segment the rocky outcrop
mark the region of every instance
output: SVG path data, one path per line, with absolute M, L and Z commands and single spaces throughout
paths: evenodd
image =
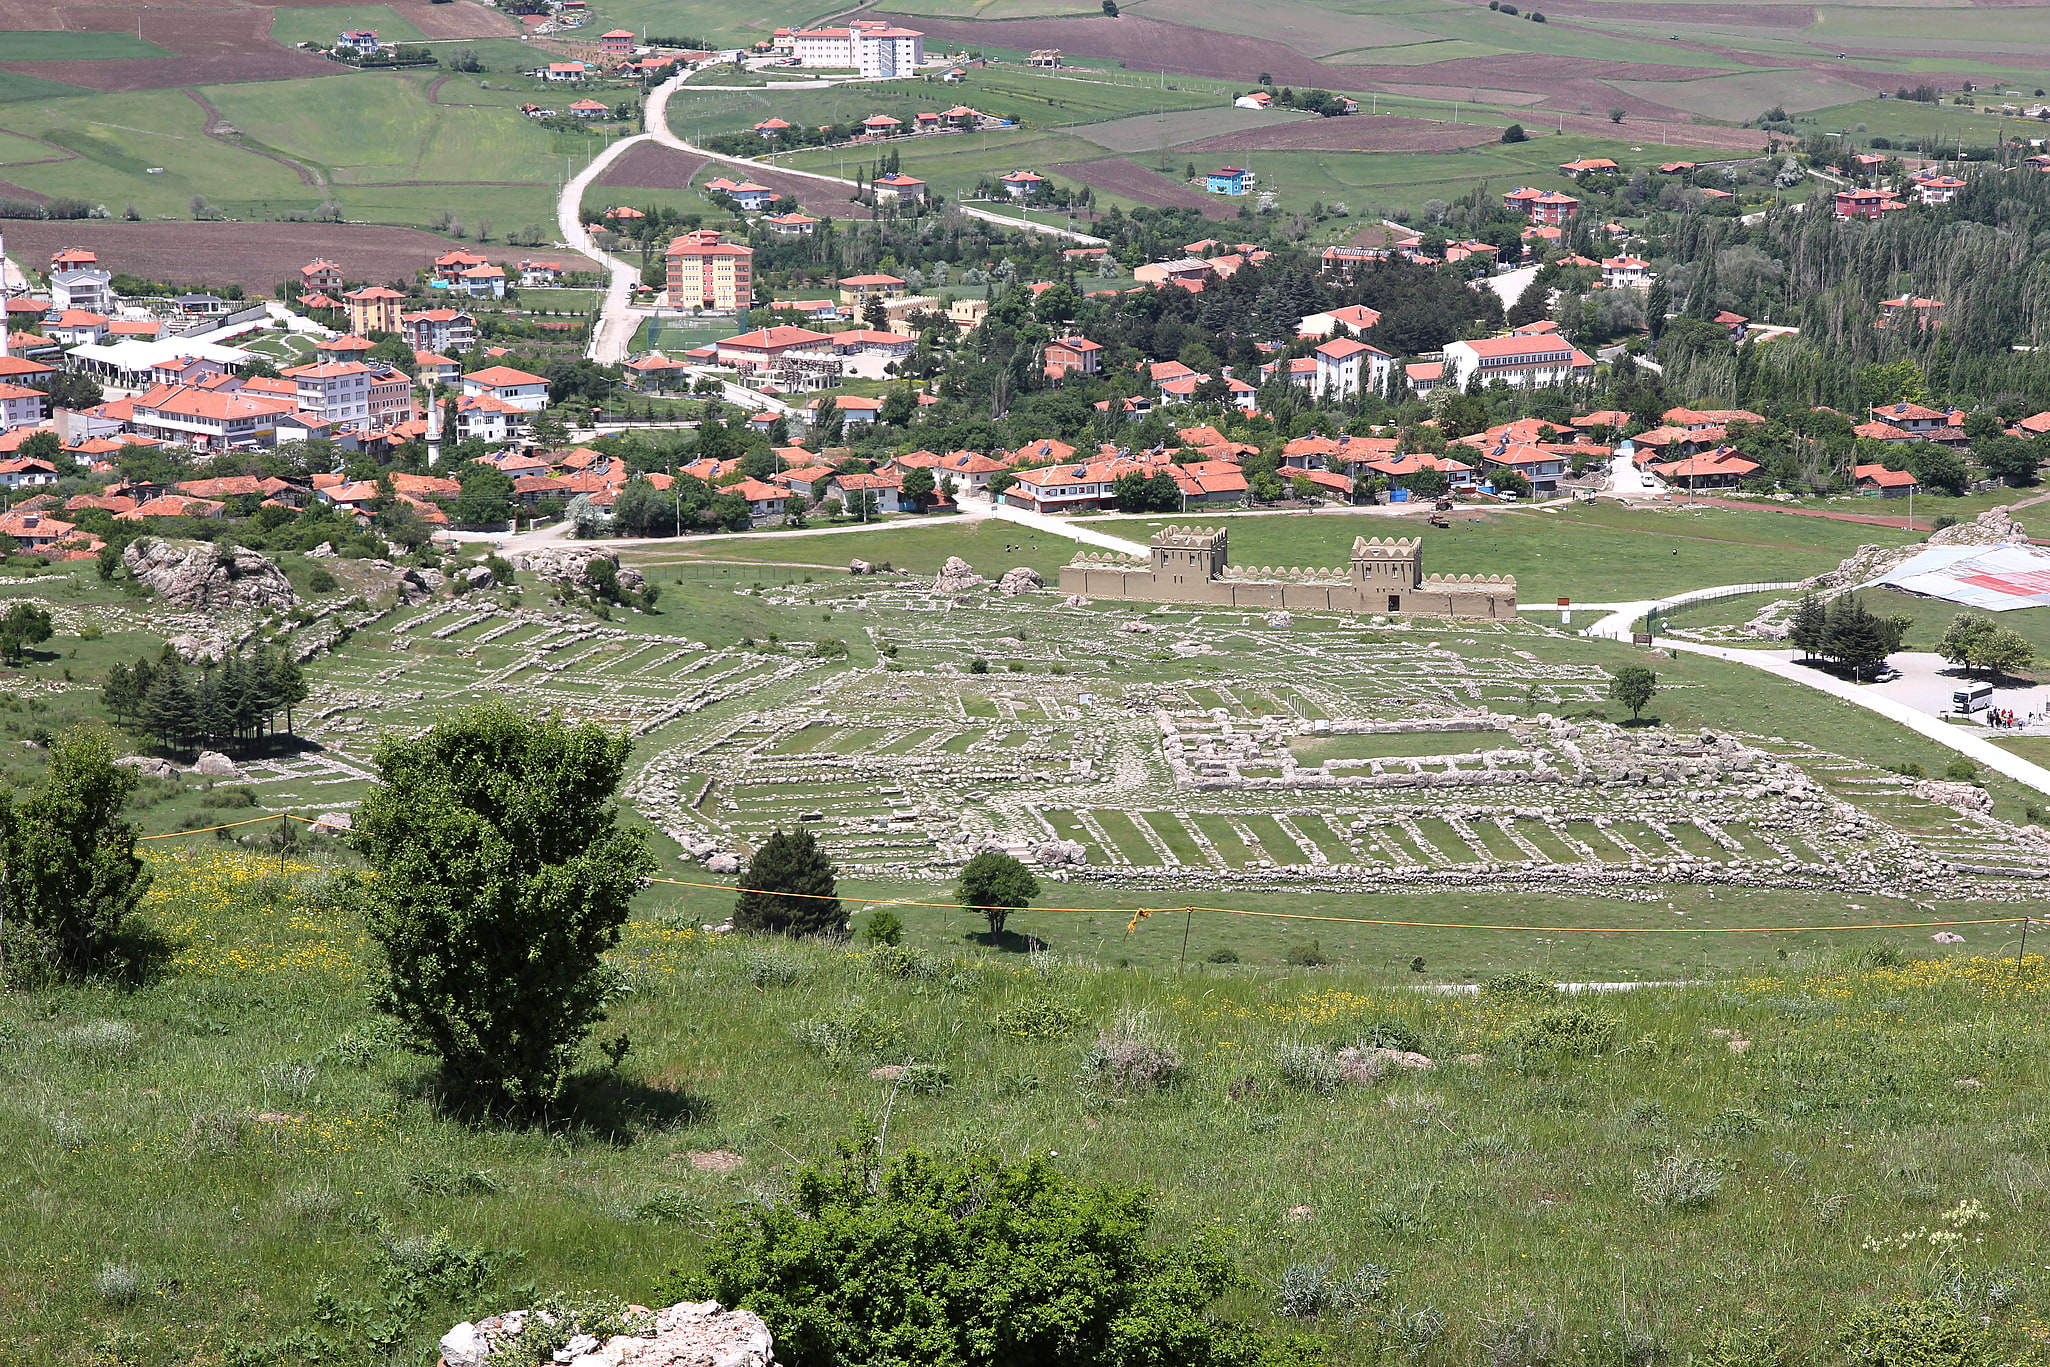
M 141 776 L 150 778 L 173 779 L 178 777 L 179 771 L 167 761 L 159 757 L 135 755 L 118 758 L 114 762 L 117 766 L 133 769 Z
M 269 558 L 247 549 L 192 542 L 173 542 L 146 536 L 128 545 L 122 560 L 129 573 L 174 607 L 212 611 L 281 609 L 295 606 L 300 600 L 286 577 Z
M 1051 840 L 1039 844 L 1032 853 L 1035 861 L 1044 866 L 1053 867 L 1065 865 L 1085 865 L 1087 861 L 1087 849 L 1082 843 L 1070 840 Z
M 699 1303 L 682 1302 L 652 1313 L 641 1307 L 629 1307 L 631 1333 L 615 1335 L 602 1342 L 592 1335 L 568 1332 L 547 1335 L 550 1344 L 537 1347 L 536 1363 L 550 1362 L 575 1367 L 774 1367 L 773 1337 L 762 1318 L 745 1309 L 722 1309 L 716 1300 Z M 544 1312 L 513 1311 L 454 1326 L 440 1341 L 443 1367 L 488 1367 L 496 1354 L 522 1335 L 531 1316 L 540 1315 L 545 1325 L 555 1324 Z
M 226 658 L 229 648 L 227 642 L 218 637 L 183 634 L 170 638 L 167 643 L 185 664 L 196 665 L 220 662 Z
M 1007 571 L 998 582 L 998 591 L 1005 596 L 1014 596 L 1045 588 L 1045 581 L 1039 573 L 1029 567 L 1020 566 Z
M 942 593 L 963 591 L 983 586 L 987 581 L 964 560 L 957 556 L 948 558 L 933 585 L 933 591 Z
M 640 571 L 620 564 L 617 551 L 601 547 L 581 546 L 563 546 L 539 549 L 511 557 L 510 563 L 516 571 L 529 571 L 541 578 L 586 588 L 596 586 L 590 572 L 593 565 L 603 561 L 610 565 L 621 588 L 637 593 L 645 591 L 646 581 Z
M 246 777 L 236 764 L 227 756 L 219 752 L 202 751 L 191 772 L 205 777 L 238 780 Z
M 1993 805 L 1991 795 L 1985 790 L 1971 783 L 1931 779 L 1916 781 L 1911 790 L 1913 795 L 1921 799 L 1950 806 L 1962 812 L 1990 813 Z
M 857 558 L 850 560 L 848 567 L 848 574 L 857 576 L 871 574 L 875 572 L 870 562 Z

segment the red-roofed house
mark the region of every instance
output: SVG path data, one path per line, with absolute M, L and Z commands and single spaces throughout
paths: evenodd
M 1504 194 L 1504 202 L 1511 209 L 1524 214 L 1533 225 L 1563 227 L 1577 212 L 1580 202 L 1577 198 L 1556 192 L 1549 192 L 1530 187 L 1520 187 Z
M 1369 330 L 1377 326 L 1381 318 L 1380 311 L 1361 305 L 1351 305 L 1305 316 L 1298 323 L 1297 332 L 1299 336 L 1330 336 L 1341 323 L 1355 335 Z
M 545 378 L 504 366 L 494 366 L 464 375 L 461 381 L 464 394 L 468 396 L 491 397 L 526 412 L 539 411 L 547 406 L 548 383 Z
M 1905 497 L 1918 483 L 1914 475 L 1906 471 L 1894 471 L 1880 465 L 1856 465 L 1852 472 L 1856 491 L 1863 495 L 1892 498 Z
M 753 302 L 752 281 L 752 248 L 724 243 L 720 233 L 713 230 L 696 230 L 676 237 L 665 252 L 668 302 L 673 307 L 735 312 L 751 307 Z
M 0 433 L 39 426 L 48 418 L 48 396 L 41 390 L 30 386 L 0 382 Z
M 1359 394 L 1364 388 L 1378 391 L 1384 388 L 1393 359 L 1389 354 L 1352 338 L 1336 338 L 1316 346 L 1312 354 L 1316 363 L 1316 390 L 1326 398 L 1338 398 Z
M 1067 336 L 1051 340 L 1045 345 L 1044 358 L 1046 372 L 1049 377 L 1070 372 L 1091 375 L 1099 373 L 1103 348 L 1100 344 L 1080 336 Z

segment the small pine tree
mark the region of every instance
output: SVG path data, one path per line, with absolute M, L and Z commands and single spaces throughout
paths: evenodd
M 774 933 L 795 936 L 837 934 L 843 926 L 843 914 L 836 887 L 836 870 L 808 830 L 786 832 L 779 829 L 768 837 L 749 862 L 745 888 L 736 902 L 733 920 L 736 930 L 757 934 Z
M 1811 594 L 1803 597 L 1798 604 L 1789 625 L 1788 640 L 1790 646 L 1801 652 L 1804 659 L 1812 659 L 1822 646 L 1824 634 L 1824 611 L 1820 602 Z

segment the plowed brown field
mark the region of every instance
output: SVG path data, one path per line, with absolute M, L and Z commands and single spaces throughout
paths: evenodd
M 1050 172 L 1135 201 L 1157 207 L 1185 207 L 1199 209 L 1205 218 L 1219 220 L 1236 218 L 1237 203 L 1229 203 L 1123 158 L 1096 161 L 1052 165 L 1045 168 Z
M 220 5 L 175 9 L 163 7 L 141 9 L 100 6 L 62 7 L 57 28 L 90 32 L 140 32 L 140 37 L 178 55 L 174 58 L 49 62 L 0 62 L 1 69 L 101 91 L 121 91 L 279 79 L 338 73 L 346 68 L 310 54 L 278 45 L 270 38 L 271 9 Z M 2 17 L 13 23 L 28 15 L 10 9 Z
M 535 250 L 456 242 L 423 231 L 386 226 L 248 222 L 195 222 L 135 223 L 105 220 L 66 221 L 10 221 L 7 226 L 8 249 L 23 259 L 38 260 L 71 245 L 92 249 L 108 269 L 175 284 L 209 285 L 239 284 L 253 294 L 269 295 L 276 284 L 319 256 L 339 262 L 349 280 L 403 280 L 456 244 L 510 266 Z M 579 253 L 549 250 L 544 254 L 575 269 L 598 269 Z
M 1178 145 L 1178 150 L 1227 152 L 1290 149 L 1403 152 L 1445 151 L 1498 141 L 1499 129 L 1469 124 L 1443 124 L 1427 120 L 1388 116 L 1348 116 L 1241 130 Z

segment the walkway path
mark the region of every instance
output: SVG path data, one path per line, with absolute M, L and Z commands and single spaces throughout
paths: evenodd
M 1748 666 L 1861 706 L 2040 792 L 2050 793 L 2050 769 L 2034 764 L 1953 723 L 1873 691 L 1871 685 L 1854 684 L 1809 667 L 1805 667 L 1780 654 L 1763 650 L 1726 648 L 1658 636 L 1655 646 L 1667 650 L 1703 655 Z M 1633 623 L 1650 611 L 1731 594 L 1735 591 L 1771 591 L 1795 588 L 1796 583 L 1715 586 L 1663 599 L 1623 605 L 1587 629 L 1586 635 L 1628 640 Z
M 1115 536 L 1066 520 L 1008 505 L 1000 500 L 986 507 L 986 514 L 1030 528 L 1122 554 L 1143 558 L 1151 554 L 1146 544 Z M 964 503 L 964 515 L 968 508 Z
M 1983 767 L 1999 772 L 2037 791 L 2050 794 L 2050 771 L 1992 743 L 1964 727 L 1869 691 L 1870 686 L 1850 683 L 1812 668 L 1801 666 L 1770 652 L 1732 649 L 1661 638 L 1656 642 L 1661 648 L 1709 656 L 1750 666 L 1784 679 L 1813 688 L 1870 710 L 1959 753 Z

